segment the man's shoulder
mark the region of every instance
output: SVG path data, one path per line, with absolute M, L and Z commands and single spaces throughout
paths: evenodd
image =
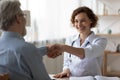
M 16 51 L 25 52 L 32 51 L 36 49 L 34 45 L 30 43 L 23 41 L 19 40 L 21 41 L 18 40 L 18 42 L 17 40 L 15 44 L 14 42 L 12 49 Z
M 24 42 L 24 45 L 21 47 L 24 47 L 26 49 L 35 49 L 36 48 L 33 44 L 28 42 Z

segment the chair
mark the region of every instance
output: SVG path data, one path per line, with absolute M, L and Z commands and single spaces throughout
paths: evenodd
M 0 74 L 0 80 L 10 80 L 9 77 L 9 75 L 7 74 Z

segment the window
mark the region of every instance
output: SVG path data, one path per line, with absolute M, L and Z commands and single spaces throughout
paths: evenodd
M 71 27 L 70 20 L 71 14 L 74 9 L 78 7 L 79 3 L 79 0 L 72 0 L 74 1 L 66 0 L 37 0 L 32 1 L 26 0 L 20 0 L 22 6 L 20 7 L 24 10 L 30 10 L 31 16 L 31 26 L 29 27 L 27 27 L 27 35 L 25 37 L 27 41 L 36 41 L 52 39 L 57 39 L 67 37 L 67 36 L 75 34 L 77 32 Z

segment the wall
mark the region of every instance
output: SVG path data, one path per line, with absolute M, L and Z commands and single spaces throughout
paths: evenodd
M 116 52 L 117 48 L 117 45 L 120 44 L 120 35 L 116 35 L 112 36 L 108 35 L 110 36 L 106 36 L 107 40 L 108 40 L 107 44 L 106 49 L 107 50 L 111 51 Z
M 105 34 L 109 34 L 108 33 L 110 29 L 112 34 L 116 34 L 120 33 L 120 16 L 102 16 L 100 17 L 99 18 L 99 24 L 98 25 L 99 33 Z
M 119 28 L 120 30 L 120 13 L 119 15 L 118 11 L 120 8 L 119 2 L 120 2 L 119 0 L 114 1 L 112 0 L 98 0 L 97 5 L 98 3 L 98 8 L 96 9 L 101 10 L 102 10 L 101 14 L 98 10 L 97 14 L 102 16 L 99 16 L 99 21 L 98 28 L 100 33 L 106 33 L 104 34 L 108 33 L 109 30 L 111 30 L 113 34 L 118 33 L 120 33 Z

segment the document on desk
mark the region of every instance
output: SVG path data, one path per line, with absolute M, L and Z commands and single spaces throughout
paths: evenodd
M 70 77 L 69 80 L 95 80 L 94 77 L 90 76 L 85 76 L 81 77 Z
M 69 80 L 120 80 L 120 78 L 118 77 L 112 77 L 100 76 L 94 76 L 96 77 L 90 76 L 84 76 L 82 77 L 70 77 Z
M 98 80 L 120 80 L 120 78 L 118 77 L 112 77 L 100 76 L 95 76 L 95 79 Z

